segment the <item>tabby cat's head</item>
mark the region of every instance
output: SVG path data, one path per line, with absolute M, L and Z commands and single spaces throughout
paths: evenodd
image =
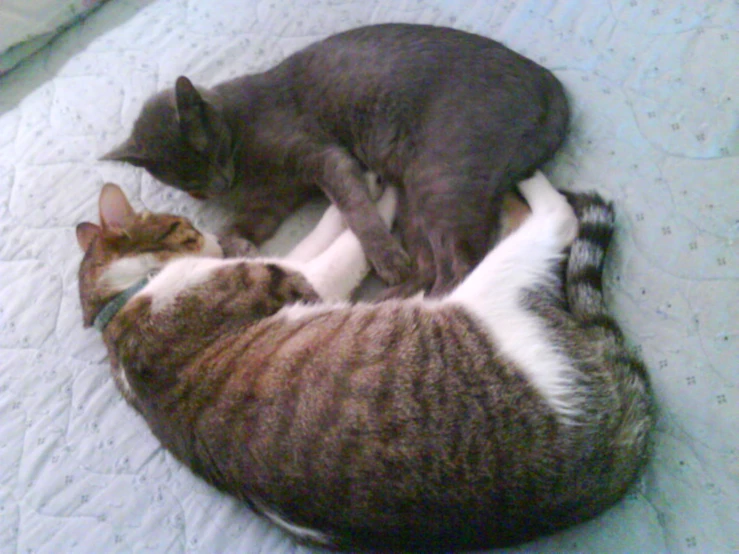
M 79 223 L 76 228 L 77 240 L 84 254 L 79 271 L 79 288 L 85 326 L 89 327 L 105 304 L 118 294 L 158 271 L 173 258 L 184 256 L 202 256 L 223 257 L 223 252 L 216 238 L 212 235 L 198 231 L 188 219 L 178 216 L 166 214 L 155 214 L 145 211 L 139 213 L 135 212 L 122 190 L 115 184 L 104 185 L 99 198 L 100 225 L 88 222 Z
M 102 160 L 121 161 L 146 169 L 155 179 L 184 191 L 197 198 L 206 198 L 223 194 L 231 189 L 234 179 L 234 151 L 233 136 L 215 96 L 208 92 L 200 93 L 186 77 L 182 76 L 177 79 L 174 89 L 166 90 L 154 96 L 147 101 L 135 123 L 130 137 L 120 145 L 103 156 Z

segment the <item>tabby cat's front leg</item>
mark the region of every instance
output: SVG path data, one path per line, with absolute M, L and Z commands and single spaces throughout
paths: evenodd
M 326 250 L 347 227 L 345 220 L 339 209 L 332 203 L 313 230 L 286 256 L 285 260 L 296 262 L 308 262 Z M 370 197 L 375 202 L 382 196 L 382 186 L 379 182 L 377 175 L 372 172 L 366 172 L 365 177 Z
M 362 243 L 366 256 L 381 279 L 391 285 L 398 284 L 410 276 L 413 264 L 408 255 L 386 227 L 373 209 L 371 197 L 363 183 L 363 170 L 358 161 L 341 147 L 317 148 L 310 142 L 301 153 L 304 166 L 310 174 L 311 181 L 319 182 L 322 189 L 333 203 L 338 206 L 346 220 L 347 224 L 355 233 Z
M 321 253 L 311 260 L 305 262 L 301 269 L 307 279 L 324 301 L 335 301 L 348 300 L 351 294 L 367 275 L 370 270 L 370 265 L 360 242 L 352 230 L 347 228 Z M 377 208 L 384 224 L 390 229 L 394 218 L 397 204 L 397 190 L 392 187 L 387 187 L 377 204 Z M 336 229 L 337 217 L 342 218 L 341 214 L 335 207 L 331 206 L 315 230 L 319 232 L 321 223 L 325 223 L 326 228 Z

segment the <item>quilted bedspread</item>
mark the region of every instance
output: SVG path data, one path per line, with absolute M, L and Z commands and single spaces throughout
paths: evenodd
M 695 553 L 739 551 L 739 299 L 737 249 L 739 215 L 739 4 L 735 0 L 150 0 L 114 0 L 0 80 L 0 553 L 226 552 L 263 553 L 309 552 L 241 505 L 204 484 L 166 453 L 114 387 L 99 334 L 82 328 L 76 274 L 81 255 L 74 236 L 75 223 L 97 219 L 97 196 L 104 181 L 121 183 L 137 208 L 176 211 L 214 228 L 219 216 L 132 167 L 96 161 L 99 156 L 125 137 L 144 100 L 185 73 L 204 85 L 269 67 L 294 50 L 333 32 L 372 22 L 402 21 L 449 25 L 494 37 L 555 71 L 566 86 L 574 108 L 572 131 L 565 148 L 546 169 L 555 184 L 570 189 L 596 189 L 616 202 L 618 230 L 607 266 L 607 298 L 629 340 L 648 364 L 660 410 L 653 460 L 640 483 L 615 507 L 590 523 L 510 552 L 650 552 Z M 269 247 L 278 251 L 303 234 L 319 212 L 315 207 L 294 218 Z
M 0 76 L 16 66 L 20 61 L 34 53 L 44 46 L 57 34 L 76 21 L 80 20 L 91 10 L 95 9 L 103 0 L 3 0 L 0 4 Z

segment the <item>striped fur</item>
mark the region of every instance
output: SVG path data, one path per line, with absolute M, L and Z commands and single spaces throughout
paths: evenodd
M 538 172 L 520 185 L 521 191 L 532 208 L 533 215 L 496 247 L 449 297 L 447 301 L 460 304 L 477 317 L 503 356 L 512 360 L 563 421 L 574 421 L 579 412 L 578 399 L 574 390 L 577 385 L 577 372 L 568 358 L 568 353 L 561 350 L 547 326 L 547 321 L 521 304 L 521 294 L 525 291 L 536 291 L 552 284 L 552 268 L 562 258 L 564 250 L 574 240 L 578 222 L 572 209 L 563 197 L 553 189 L 544 175 Z
M 619 410 L 625 419 L 619 432 L 612 439 L 622 445 L 639 445 L 646 441 L 646 436 L 650 429 L 651 418 L 644 418 L 639 415 L 652 412 L 649 402 L 651 395 L 646 369 L 640 359 L 630 353 L 624 342 L 624 338 L 617 322 L 608 314 L 602 290 L 602 276 L 605 257 L 614 229 L 614 212 L 612 204 L 606 202 L 596 193 L 569 194 L 569 199 L 579 219 L 580 227 L 578 236 L 572 245 L 566 268 L 565 292 L 569 310 L 578 321 L 600 356 L 609 361 L 610 380 L 609 389 L 619 391 L 614 396 L 623 400 Z
M 605 255 L 613 233 L 614 221 L 613 205 L 606 203 L 598 194 L 584 194 L 570 195 L 570 201 L 576 211 L 580 224 L 580 230 L 577 238 L 571 248 L 566 270 L 565 287 L 567 299 L 570 309 L 575 316 L 585 323 L 609 318 L 606 309 L 602 289 L 602 275 Z M 613 328 L 618 328 L 613 321 L 609 326 Z
M 80 294 L 87 323 L 114 292 L 109 289 L 119 260 L 149 254 L 163 270 L 113 317 L 103 333 L 117 384 L 165 447 L 209 483 L 243 500 L 300 541 L 337 549 L 381 551 L 455 551 L 517 544 L 592 518 L 622 497 L 645 463 L 653 418 L 648 380 L 642 363 L 628 352 L 617 325 L 605 310 L 601 286 L 603 263 L 613 225 L 612 209 L 595 195 L 571 195 L 569 204 L 540 173 L 519 186 L 533 213 L 503 239 L 449 297 L 350 304 L 347 297 L 368 268 L 358 241 L 328 212 L 312 236 L 288 259 L 218 259 L 202 257 L 205 241 L 183 250 L 182 241 L 194 237 L 188 226 L 158 242 L 165 216 L 128 214 L 118 226 L 105 221 L 106 214 L 128 211 L 101 207 L 102 227 L 87 223 L 78 226 L 78 238 L 86 254 L 80 269 Z M 392 219 L 392 191 L 377 204 L 386 224 Z M 565 261 L 564 283 L 558 270 Z M 134 263 L 125 263 L 127 279 Z

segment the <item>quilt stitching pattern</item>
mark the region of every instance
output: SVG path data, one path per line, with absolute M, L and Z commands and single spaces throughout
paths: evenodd
M 362 24 L 396 21 L 449 25 L 494 37 L 555 71 L 568 90 L 573 106 L 572 132 L 563 150 L 546 170 L 555 184 L 577 190 L 596 188 L 616 203 L 618 231 L 608 261 L 606 282 L 609 304 L 629 339 L 648 364 L 660 408 L 654 458 L 644 478 L 625 500 L 594 521 L 512 552 L 730 552 L 739 550 L 736 504 L 739 493 L 738 235 L 739 231 L 739 77 L 736 54 L 739 37 L 739 4 L 731 0 L 488 1 L 456 0 L 113 0 L 0 80 L 0 465 L 0 552 L 308 552 L 235 501 L 206 486 L 161 449 L 144 424 L 115 391 L 99 335 L 82 327 L 75 275 L 80 258 L 73 225 L 97 218 L 97 197 L 103 182 L 121 183 L 137 208 L 175 211 L 213 229 L 220 215 L 130 167 L 95 160 L 126 135 L 144 100 L 183 73 L 205 85 L 270 67 L 293 51 L 323 36 Z M 306 209 L 269 246 L 277 252 L 296 239 L 315 221 L 318 210 Z

